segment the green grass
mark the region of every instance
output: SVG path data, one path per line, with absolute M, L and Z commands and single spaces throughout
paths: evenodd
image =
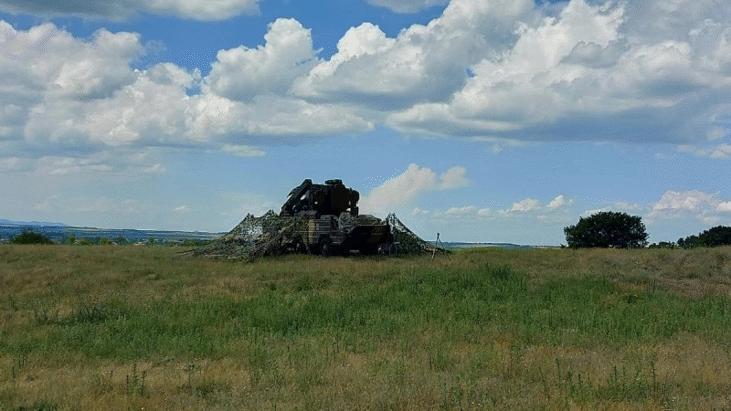
M 724 294 L 689 299 L 661 286 L 665 280 L 689 279 L 682 266 L 714 273 L 691 281 L 726 277 L 730 250 L 597 250 L 471 250 L 429 263 L 429 259 L 329 258 L 293 256 L 249 264 L 181 257 L 175 249 L 147 247 L 65 247 L 1 246 L 0 255 L 0 397 L 0 409 L 172 408 L 187 409 L 351 409 L 562 409 L 567 408 L 672 409 L 702 405 L 729 407 L 731 399 L 724 394 L 731 385 L 729 346 L 731 339 L 731 302 Z
M 12 333 L 0 343 L 0 350 L 15 354 L 33 346 L 33 351 L 124 361 L 169 357 L 212 356 L 230 353 L 230 343 L 258 332 L 277 338 L 353 333 L 374 341 L 363 341 L 367 345 L 384 338 L 402 338 L 422 330 L 425 325 L 453 334 L 484 333 L 509 333 L 528 344 L 596 346 L 610 344 L 619 346 L 632 343 L 654 343 L 686 332 L 719 343 L 731 338 L 731 304 L 726 297 L 709 297 L 702 300 L 688 300 L 666 292 L 624 292 L 609 279 L 588 277 L 548 281 L 529 291 L 527 275 L 504 266 L 486 266 L 468 270 L 424 268 L 417 274 L 378 285 L 366 285 L 357 293 L 330 295 L 311 288 L 297 286 L 293 292 L 264 289 L 249 298 L 214 293 L 201 300 L 172 296 L 139 304 L 114 295 L 98 301 L 88 301 L 81 296 L 72 301 L 72 309 L 62 315 L 45 308 L 35 308 L 33 333 Z

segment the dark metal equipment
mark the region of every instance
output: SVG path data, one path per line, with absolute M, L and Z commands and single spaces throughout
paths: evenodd
M 341 180 L 328 180 L 323 184 L 313 184 L 310 179 L 305 179 L 301 184 L 293 189 L 281 209 L 280 218 L 297 218 L 303 220 L 297 233 L 291 241 L 291 248 L 297 250 L 307 250 L 325 255 L 348 254 L 352 251 L 357 251 L 363 254 L 374 254 L 383 251 L 394 241 L 389 223 L 370 215 L 359 215 L 357 204 L 359 200 L 359 191 L 346 187 Z

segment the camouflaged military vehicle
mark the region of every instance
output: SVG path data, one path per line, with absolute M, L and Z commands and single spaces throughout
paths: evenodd
M 359 198 L 358 191 L 345 187 L 341 180 L 328 180 L 323 184 L 313 184 L 310 179 L 305 179 L 302 184 L 292 190 L 281 209 L 280 216 L 285 219 L 296 218 L 302 220 L 297 233 L 287 247 L 296 252 L 313 252 L 325 255 L 346 254 L 356 250 L 362 254 L 373 254 L 386 251 L 394 243 L 390 224 L 370 215 L 360 215 L 357 205 Z

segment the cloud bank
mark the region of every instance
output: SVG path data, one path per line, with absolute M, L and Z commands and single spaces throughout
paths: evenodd
M 580 0 L 540 7 L 532 0 L 450 0 L 441 15 L 424 25 L 414 24 L 391 38 L 369 21 L 348 30 L 339 40 L 336 53 L 324 60 L 313 47 L 311 31 L 295 19 L 278 19 L 271 23 L 261 45 L 219 50 L 207 76 L 165 61 L 139 71 L 130 68 L 145 51 L 139 34 L 101 30 L 84 40 L 48 22 L 21 31 L 0 20 L 0 141 L 5 167 L 61 150 L 79 158 L 119 148 L 139 149 L 171 146 L 215 150 L 241 156 L 260 156 L 266 152 L 261 147 L 279 143 L 300 144 L 315 136 L 364 132 L 383 125 L 412 135 L 434 135 L 490 141 L 583 141 L 679 144 L 679 151 L 720 160 L 730 158 L 731 78 L 731 4 L 710 0 L 659 0 L 650 4 L 589 2 Z M 214 19 L 256 11 L 255 0 L 193 1 L 124 2 L 126 11 Z M 0 9 L 47 14 L 94 14 L 111 19 L 125 17 L 117 3 L 35 2 L 2 1 Z M 370 1 L 401 13 L 447 3 L 440 0 Z
M 190 19 L 201 20 L 221 20 L 243 14 L 252 14 L 258 12 L 258 0 L 155 0 L 151 1 L 139 0 L 127 0 L 123 1 L 113 0 L 76 1 L 54 0 L 50 1 L 30 0 L 2 0 L 0 4 L 0 10 L 15 13 L 21 12 L 38 14 L 46 16 L 76 16 L 90 18 L 102 18 L 116 20 L 126 19 L 138 14 L 144 13 L 173 16 Z
M 62 151 L 77 152 L 96 152 L 123 147 L 139 148 L 165 146 L 211 148 L 242 155 L 246 151 L 257 155 L 263 151 L 257 149 L 241 150 L 241 137 L 262 141 L 283 136 L 290 138 L 370 129 L 373 125 L 346 106 L 330 104 L 312 104 L 286 95 L 287 82 L 306 69 L 306 63 L 292 69 L 288 80 L 276 69 L 286 58 L 291 66 L 302 57 L 314 56 L 308 32 L 295 20 L 283 19 L 271 24 L 265 47 L 252 50 L 241 48 L 221 51 L 210 75 L 202 79 L 198 70 L 190 71 L 171 63 L 159 63 L 145 70 L 132 70 L 130 65 L 143 51 L 139 36 L 134 33 L 99 31 L 88 39 L 78 39 L 48 22 L 25 31 L 15 29 L 5 22 L 0 22 L 0 97 L 0 144 L 5 143 L 9 150 L 16 149 L 19 158 L 31 151 L 40 156 Z M 261 67 L 259 78 L 250 74 L 252 67 Z M 196 87 L 202 90 L 198 93 L 190 93 Z M 263 84 L 253 90 L 251 84 Z
M 366 2 L 372 5 L 383 7 L 399 13 L 412 13 L 432 7 L 446 5 L 449 0 L 366 0 Z

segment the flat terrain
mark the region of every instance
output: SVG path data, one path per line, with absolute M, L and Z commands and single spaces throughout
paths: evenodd
M 0 251 L 0 410 L 73 410 L 144 409 L 148 410 L 329 409 L 415 410 L 432 409 L 637 409 L 731 409 L 731 248 L 671 250 L 468 249 L 447 257 L 384 258 L 289 256 L 252 264 L 181 256 L 182 248 L 122 246 L 1 246 Z

